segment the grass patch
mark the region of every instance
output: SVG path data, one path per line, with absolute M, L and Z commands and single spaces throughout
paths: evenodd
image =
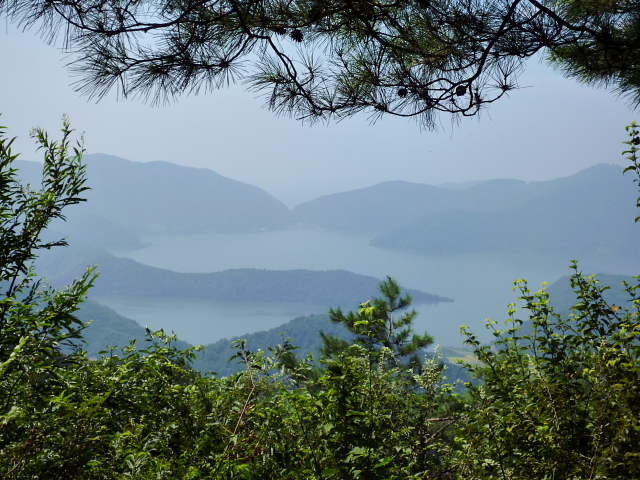
M 450 363 L 456 363 L 459 361 L 472 364 L 476 363 L 480 363 L 473 353 L 473 350 L 467 348 L 461 347 L 440 347 L 439 352 L 442 357 L 447 359 Z

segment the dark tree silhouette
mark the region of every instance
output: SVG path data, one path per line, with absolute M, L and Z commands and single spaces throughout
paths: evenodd
M 637 2 L 593 0 L 136 0 L 0 0 L 0 12 L 21 26 L 38 28 L 46 41 L 57 43 L 76 55 L 70 66 L 79 77 L 77 90 L 97 99 L 116 87 L 122 96 L 137 96 L 159 103 L 185 93 L 195 93 L 239 81 L 266 96 L 269 109 L 305 120 L 340 119 L 366 110 L 375 119 L 385 114 L 416 118 L 423 127 L 434 128 L 438 112 L 448 112 L 456 117 L 477 115 L 483 108 L 518 87 L 517 80 L 525 59 L 543 51 L 552 63 L 569 76 L 588 83 L 613 87 L 636 107 L 640 102 L 640 36 L 640 6 Z

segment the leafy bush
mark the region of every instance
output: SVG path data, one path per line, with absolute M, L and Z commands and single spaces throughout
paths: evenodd
M 601 293 L 609 287 L 600 287 L 595 277 L 583 277 L 575 265 L 571 281 L 577 300 L 569 317 L 565 318 L 555 312 L 545 290 L 532 294 L 524 280 L 517 283 L 525 309 L 529 312 L 530 330 L 521 331 L 523 320 L 515 318 L 515 304 L 510 308 L 511 319 L 507 330 L 497 330 L 494 322 L 488 323 L 496 338 L 494 346 L 482 345 L 468 332 L 466 344 L 473 346 L 480 363 L 467 366 L 483 383 L 470 388 L 471 402 L 460 428 L 460 453 L 458 459 L 462 473 L 475 478 L 533 479 L 538 478 L 637 478 L 640 473 L 640 404 L 638 400 L 640 384 L 640 317 L 639 285 L 625 285 L 630 302 L 626 308 L 608 304 Z

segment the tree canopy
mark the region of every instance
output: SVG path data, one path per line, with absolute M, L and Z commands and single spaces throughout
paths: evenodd
M 143 0 L 1 0 L 0 13 L 24 27 L 37 27 L 47 42 L 58 42 L 75 55 L 70 67 L 80 77 L 76 85 L 79 92 L 99 98 L 116 88 L 122 96 L 138 96 L 158 103 L 182 94 L 217 88 L 232 82 L 245 82 L 250 88 L 265 95 L 269 109 L 305 120 L 340 119 L 364 111 L 376 118 L 386 114 L 415 118 L 424 128 L 434 127 L 438 113 L 447 112 L 457 117 L 472 116 L 517 87 L 524 60 L 541 52 L 566 75 L 591 84 L 609 86 L 636 106 L 640 103 L 640 73 L 638 66 L 640 39 L 640 8 L 636 2 L 617 1 L 547 0 Z
M 406 310 L 411 306 L 412 298 L 409 294 L 402 296 L 402 290 L 397 281 L 388 276 L 380 283 L 379 289 L 382 296 L 361 304 L 356 313 L 352 311 L 344 314 L 341 308 L 329 309 L 329 318 L 331 322 L 344 325 L 354 336 L 355 343 L 368 347 L 372 359 L 379 361 L 381 351 L 386 348 L 392 354 L 388 361 L 397 366 L 399 358 L 408 357 L 413 365 L 419 365 L 421 360 L 417 354 L 433 343 L 433 338 L 427 334 L 423 335 L 412 333 L 412 323 L 418 313 L 414 310 Z M 327 357 L 343 352 L 350 345 L 347 340 L 320 334 L 325 344 L 322 353 Z

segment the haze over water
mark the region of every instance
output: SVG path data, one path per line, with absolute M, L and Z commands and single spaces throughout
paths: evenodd
M 309 229 L 280 231 L 243 234 L 165 235 L 142 236 L 142 240 L 151 243 L 150 247 L 123 255 L 145 264 L 182 272 L 211 272 L 237 268 L 255 268 L 279 270 L 300 269 L 321 270 L 342 269 L 383 279 L 388 274 L 398 280 L 402 286 L 453 298 L 455 302 L 432 305 L 414 305 L 420 313 L 415 325 L 418 332 L 426 331 L 434 336 L 437 344 L 452 346 L 461 344 L 460 325 L 468 325 L 486 341 L 492 337 L 483 327 L 485 318 L 501 321 L 507 318 L 507 305 L 517 299 L 518 294 L 513 292 L 513 280 L 520 278 L 528 279 L 531 290 L 538 290 L 542 281 L 551 283 L 570 272 L 571 257 L 528 252 L 504 253 L 500 252 L 446 255 L 425 255 L 373 247 L 368 244 L 370 236 L 341 234 Z M 276 303 L 191 301 L 185 306 L 185 299 L 138 300 L 115 297 L 97 298 L 121 313 L 153 328 L 164 328 L 176 331 L 181 338 L 192 343 L 207 343 L 223 338 L 275 327 L 296 316 L 324 311 L 326 307 L 315 305 Z M 634 275 L 640 270 L 640 259 L 602 255 L 578 258 L 582 272 Z

